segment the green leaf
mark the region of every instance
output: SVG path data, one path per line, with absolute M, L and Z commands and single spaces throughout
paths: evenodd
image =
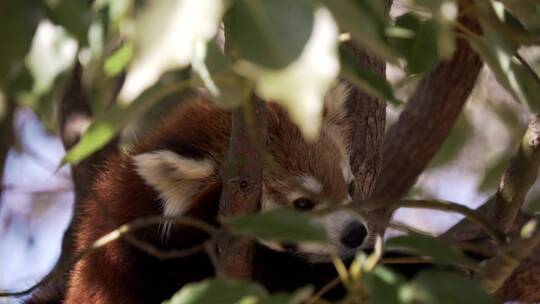
M 457 247 L 447 244 L 438 238 L 421 235 L 407 235 L 405 236 L 400 236 L 387 240 L 386 245 L 387 248 L 397 249 L 411 252 L 416 254 L 428 256 L 432 257 L 435 263 L 464 265 L 470 267 L 474 267 L 476 266 L 474 261 L 464 255 Z
M 355 55 L 348 49 L 341 45 L 340 50 L 341 75 L 348 80 L 354 85 L 372 95 L 389 101 L 396 105 L 403 103 L 395 97 L 392 87 L 385 78 L 368 68 L 359 64 L 356 59 Z
M 282 69 L 271 69 L 245 61 L 237 61 L 234 68 L 237 73 L 255 81 L 255 91 L 261 98 L 279 103 L 286 108 L 291 119 L 299 128 L 306 140 L 313 141 L 318 137 L 322 119 L 324 100 L 326 93 L 335 84 L 339 74 L 338 43 L 338 28 L 330 12 L 322 6 L 318 6 L 316 10 L 312 33 L 299 58 Z
M 412 7 L 418 6 L 418 10 L 427 10 L 432 14 L 432 19 L 429 21 L 435 29 L 436 35 L 437 52 L 440 59 L 449 59 L 455 51 L 455 46 L 456 44 L 454 32 L 455 33 L 454 24 L 458 15 L 458 7 L 456 1 L 446 0 L 405 0 L 406 4 Z
M 402 288 L 400 292 L 401 299 L 407 303 L 424 304 L 438 303 L 439 304 L 493 304 L 497 303 L 494 298 L 481 288 L 478 282 L 471 280 L 453 272 L 438 270 L 428 270 L 420 273 L 413 281 Z
M 447 138 L 444 143 L 430 163 L 430 167 L 434 167 L 441 166 L 446 164 L 457 157 L 471 137 L 473 130 L 473 126 L 465 116 L 461 115 L 452 129 L 450 134 Z
M 161 101 L 169 95 L 187 89 L 190 84 L 189 80 L 184 82 L 163 83 L 159 83 L 146 91 L 135 100 L 127 105 L 115 104 L 106 112 L 95 119 L 76 145 L 68 151 L 62 160 L 61 165 L 77 163 L 89 156 L 104 146 L 115 137 L 125 124 L 141 115 L 155 104 Z
M 406 71 L 411 74 L 424 72 L 428 70 L 439 61 L 438 54 L 436 25 L 433 20 L 422 21 L 415 15 L 411 13 L 407 13 L 396 18 L 396 26 L 411 33 L 410 37 L 393 38 L 391 41 L 396 48 L 405 58 L 407 60 Z
M 287 293 L 281 292 L 271 295 L 268 299 L 261 303 L 262 304 L 298 304 L 307 303 L 307 301 L 313 294 L 313 288 L 310 286 L 302 288 L 297 290 L 292 293 Z
M 222 220 L 235 232 L 256 237 L 260 239 L 273 241 L 296 242 L 300 241 L 319 242 L 327 242 L 328 239 L 324 227 L 314 219 L 304 213 L 296 212 L 290 209 L 281 208 L 270 211 L 246 216 L 235 216 Z
M 70 33 L 77 38 L 78 41 L 82 44 L 86 44 L 88 31 L 90 25 L 91 15 L 90 2 L 86 0 L 45 0 L 44 2 L 47 8 L 47 15 L 51 21 L 65 28 Z
M 328 7 L 341 27 L 350 33 L 353 39 L 370 52 L 390 62 L 395 62 L 398 55 L 385 38 L 385 30 L 388 25 L 383 1 L 375 0 L 323 0 L 324 5 Z
M 517 101 L 529 106 L 535 112 L 540 110 L 540 86 L 524 67 L 512 60 L 513 54 L 511 49 L 503 43 L 497 35 L 493 34 L 488 36 L 480 36 L 468 37 L 471 45 L 493 72 L 499 84 L 503 86 Z
M 530 31 L 540 31 L 540 3 L 535 0 L 522 0 L 518 1 L 510 0 L 500 0 L 504 5 L 513 15 L 517 17 L 522 24 L 524 24 L 525 28 Z
M 399 291 L 402 285 L 407 281 L 400 275 L 383 266 L 378 265 L 374 268 L 372 272 L 367 272 L 362 275 L 363 282 L 368 292 L 368 303 L 378 304 L 377 303 L 393 304 L 404 303 L 399 296 Z
M 268 298 L 268 293 L 260 285 L 253 283 L 229 279 L 208 279 L 201 282 L 187 284 L 169 300 L 164 302 L 164 304 L 212 304 L 221 303 L 225 304 L 244 303 L 260 303 Z
M 236 0 L 229 10 L 224 19 L 225 23 L 225 35 L 227 39 L 227 50 L 236 57 L 247 60 L 263 67 L 275 69 L 283 68 L 300 56 L 312 32 L 314 20 L 314 6 L 311 0 Z
M 23 60 L 31 46 L 32 40 L 39 21 L 42 17 L 43 13 L 43 8 L 38 2 L 31 0 L 2 0 L 0 3 L 0 40 L 2 44 L 0 48 L 0 86 L 2 86 L 9 76 L 15 73 L 23 67 Z
M 117 75 L 122 72 L 130 60 L 133 55 L 133 45 L 128 43 L 124 45 L 113 53 L 110 57 L 106 60 L 104 68 L 107 75 L 112 77 Z

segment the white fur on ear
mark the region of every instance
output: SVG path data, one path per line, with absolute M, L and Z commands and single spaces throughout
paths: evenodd
M 347 112 L 345 105 L 347 99 L 349 95 L 349 86 L 342 82 L 339 82 L 335 85 L 326 93 L 324 101 L 324 119 L 331 123 L 338 122 L 346 116 Z
M 163 201 L 163 214 L 166 216 L 179 216 L 185 214 L 191 207 L 193 197 L 203 184 L 203 180 L 211 176 L 215 170 L 215 165 L 210 159 L 196 159 L 188 158 L 168 150 L 161 150 L 133 156 L 136 172 L 144 179 L 145 183 L 151 186 L 158 192 Z M 172 226 L 168 223 L 163 226 L 166 235 Z

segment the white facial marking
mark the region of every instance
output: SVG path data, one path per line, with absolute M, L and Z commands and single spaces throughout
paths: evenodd
M 343 160 L 340 165 L 341 167 L 342 173 L 345 180 L 348 183 L 354 180 L 354 176 L 352 173 L 349 162 L 347 160 Z
M 185 157 L 171 151 L 163 150 L 159 151 L 141 154 L 133 157 L 135 165 L 136 171 L 144 180 L 149 185 L 156 189 L 163 201 L 163 214 L 166 216 L 178 216 L 182 215 L 191 208 L 191 200 L 202 184 L 202 180 L 212 175 L 215 169 L 212 161 L 208 159 L 193 159 Z M 166 223 L 163 227 L 163 234 L 167 235 L 172 227 L 172 223 Z
M 263 186 L 260 203 L 261 205 L 261 210 L 266 211 L 279 207 L 279 205 L 272 199 L 270 195 L 265 188 L 264 184 Z
M 304 175 L 299 177 L 299 179 L 302 185 L 307 189 L 312 192 L 317 194 L 321 192 L 322 188 L 322 186 L 321 182 L 314 177 L 312 176 L 311 176 Z

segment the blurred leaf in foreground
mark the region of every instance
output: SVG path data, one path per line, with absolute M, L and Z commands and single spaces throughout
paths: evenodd
M 306 214 L 285 208 L 281 208 L 257 214 L 244 216 L 237 216 L 223 219 L 224 221 L 233 231 L 244 234 L 256 237 L 263 240 L 279 241 L 294 242 L 303 241 L 325 243 L 328 239 L 324 227 L 318 222 Z
M 461 275 L 454 272 L 439 270 L 425 270 L 415 277 L 413 281 L 404 286 L 400 291 L 400 298 L 407 303 L 424 304 L 432 303 L 445 304 L 453 304 L 457 303 L 464 304 L 493 304 L 497 303 L 493 297 L 489 295 L 486 291 L 482 289 L 478 283 Z
M 225 4 L 222 0 L 161 0 L 161 1 L 149 1 L 136 18 L 133 32 L 134 56 L 125 82 L 119 97 L 125 102 L 131 102 L 142 92 L 157 81 L 164 72 L 177 68 L 181 68 L 190 64 L 194 56 L 195 48 L 199 45 L 204 45 L 216 34 L 224 12 Z
M 256 92 L 263 98 L 280 103 L 287 109 L 292 121 L 297 124 L 306 139 L 313 140 L 318 137 L 322 116 L 324 97 L 327 92 L 335 82 L 339 73 L 338 44 L 338 28 L 329 11 L 324 8 L 320 7 L 316 10 L 312 34 L 300 57 L 282 69 L 269 69 L 244 61 L 239 62 L 235 68 L 238 73 L 254 80 Z

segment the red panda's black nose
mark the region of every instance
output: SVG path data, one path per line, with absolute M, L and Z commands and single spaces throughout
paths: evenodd
M 363 242 L 367 235 L 367 230 L 365 226 L 360 222 L 353 222 L 346 227 L 342 233 L 340 240 L 342 244 L 350 248 L 356 248 L 360 246 Z

